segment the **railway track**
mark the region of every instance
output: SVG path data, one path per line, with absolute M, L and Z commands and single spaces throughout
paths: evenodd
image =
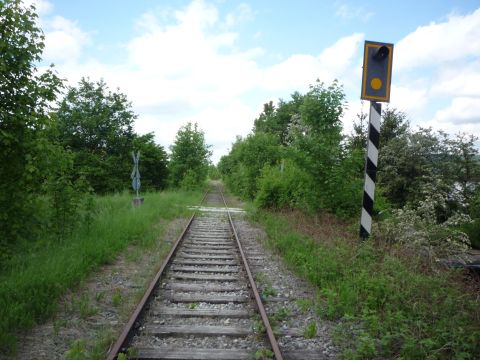
M 261 359 L 274 358 L 278 360 L 283 358 L 272 330 L 224 199 L 221 191 L 212 189 L 205 196 L 202 202 L 202 206 L 216 206 L 218 211 L 198 212 L 193 216 L 182 234 L 173 246 L 170 253 L 152 282 L 121 335 L 110 352 L 108 360 L 118 359 L 120 353 L 127 355 L 129 359 Z

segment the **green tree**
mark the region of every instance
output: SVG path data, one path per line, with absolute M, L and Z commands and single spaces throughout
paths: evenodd
M 212 180 L 216 180 L 220 179 L 220 174 L 219 170 L 216 165 L 210 164 L 208 168 L 208 178 Z
M 262 206 L 279 207 L 286 206 L 314 210 L 321 208 L 330 209 L 342 214 L 350 214 L 359 207 L 361 190 L 361 175 L 359 169 L 363 169 L 362 151 L 346 151 L 343 141 L 341 117 L 343 112 L 345 95 L 342 88 L 336 81 L 328 87 L 318 81 L 305 96 L 295 92 L 290 102 L 280 101 L 276 109 L 272 103 L 265 104 L 264 110 L 256 120 L 253 134 L 248 135 L 245 139 L 237 138 L 228 156 L 222 157 L 219 165 L 219 169 L 228 186 L 237 194 L 248 199 L 257 198 L 257 203 Z
M 39 74 L 36 64 L 40 61 L 44 45 L 44 35 L 36 24 L 37 17 L 34 6 L 25 7 L 20 0 L 8 0 L 0 2 L 0 156 L 1 171 L 0 180 L 0 246 L 15 242 L 19 237 L 28 236 L 29 228 L 28 224 L 32 224 L 34 207 L 33 200 L 34 195 L 39 192 L 44 178 L 48 170 L 48 160 L 46 155 L 50 150 L 51 144 L 47 141 L 45 131 L 50 125 L 50 103 L 54 101 L 63 82 L 49 69 Z
M 260 176 L 262 168 L 267 165 L 273 165 L 278 164 L 282 156 L 282 150 L 277 136 L 270 133 L 259 132 L 250 134 L 244 139 L 238 136 L 228 157 L 222 157 L 219 164 L 219 168 L 227 183 L 235 193 L 244 198 L 248 199 L 252 199 L 256 196 L 257 188 L 257 182 Z
M 388 108 L 382 111 L 382 116 L 380 134 L 380 148 L 386 145 L 393 139 L 406 134 L 409 132 L 409 122 L 407 119 L 407 114 L 394 108 Z
M 460 191 L 463 198 L 463 202 L 468 209 L 475 196 L 475 192 L 479 185 L 480 181 L 480 162 L 478 158 L 479 151 L 475 144 L 478 139 L 479 138 L 472 135 L 464 134 L 458 134 L 452 139 L 446 139 L 446 144 L 449 154 L 449 160 L 446 168 L 456 184 L 460 187 Z
M 350 149 L 354 149 L 359 151 L 366 152 L 367 143 L 368 127 L 369 122 L 368 118 L 368 114 L 363 111 L 363 100 L 362 102 L 362 107 L 361 112 L 356 114 L 357 121 L 353 121 L 353 131 L 348 138 L 347 144 Z
M 453 139 L 443 132 L 434 132 L 430 129 L 421 129 L 417 131 L 410 131 L 391 140 L 383 147 L 380 153 L 379 181 L 384 191 L 385 196 L 397 207 L 403 207 L 408 203 L 416 207 L 426 196 L 436 192 L 448 194 L 447 202 L 438 217 L 439 222 L 449 216 L 451 212 L 458 211 L 466 213 L 478 183 L 479 165 L 475 158 L 478 152 L 474 145 L 475 138 L 464 135 L 459 135 Z
M 264 104 L 264 110 L 254 122 L 254 133 L 263 132 L 276 135 L 282 145 L 288 145 L 288 132 L 294 116 L 300 114 L 300 107 L 303 102 L 303 95 L 297 92 L 296 92 L 291 95 L 292 99 L 286 103 L 284 100 L 280 99 L 276 108 L 271 101 L 268 103 Z
M 210 152 L 209 147 L 205 142 L 205 137 L 203 131 L 198 128 L 198 124 L 187 123 L 186 125 L 181 127 L 177 132 L 174 144 L 170 147 L 171 153 L 169 166 L 170 178 L 173 186 L 191 188 L 199 186 L 206 180 L 208 172 L 208 166 L 210 162 L 211 150 Z
M 315 188 L 312 194 L 316 194 L 318 207 L 335 210 L 338 206 L 338 189 L 342 187 L 345 177 L 341 170 L 343 162 L 346 156 L 342 143 L 343 139 L 341 118 L 345 104 L 345 95 L 341 86 L 335 81 L 328 87 L 318 81 L 304 97 L 303 103 L 300 107 L 300 116 L 294 119 L 290 128 L 291 145 L 295 151 L 297 165 L 304 169 L 315 179 Z
M 164 189 L 167 185 L 168 172 L 167 169 L 167 155 L 163 147 L 154 142 L 154 133 L 149 133 L 141 136 L 136 135 L 133 142 L 135 151 L 140 151 L 139 169 L 141 176 L 142 189 L 152 189 L 159 190 Z
M 74 155 L 74 168 L 78 177 L 84 176 L 96 192 L 103 193 L 118 191 L 128 187 L 131 164 L 131 152 L 135 135 L 133 131 L 133 124 L 136 117 L 126 96 L 119 92 L 111 92 L 104 81 L 92 82 L 88 79 L 82 78 L 77 87 L 70 87 L 64 99 L 60 102 L 57 113 L 58 125 L 58 134 L 60 142 L 64 147 L 72 151 Z

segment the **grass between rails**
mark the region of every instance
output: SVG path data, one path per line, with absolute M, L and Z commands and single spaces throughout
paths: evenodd
M 145 204 L 138 208 L 133 208 L 131 204 L 132 197 L 128 193 L 95 198 L 95 220 L 88 226 L 80 226 L 68 239 L 61 241 L 45 238 L 36 243 L 17 247 L 14 256 L 0 274 L 0 353 L 12 351 L 15 345 L 15 333 L 20 330 L 27 329 L 49 317 L 56 309 L 58 300 L 67 289 L 74 288 L 93 271 L 102 265 L 113 261 L 118 253 L 130 244 L 146 247 L 151 246 L 164 230 L 158 223 L 160 219 L 168 220 L 188 214 L 187 205 L 197 205 L 203 195 L 199 192 L 178 192 L 149 193 L 144 195 Z
M 307 219 L 305 231 L 299 231 L 298 215 L 274 213 L 250 210 L 251 218 L 263 225 L 268 235 L 267 243 L 280 254 L 292 269 L 315 285 L 318 290 L 318 302 L 315 307 L 321 316 L 328 319 L 340 320 L 335 332 L 335 340 L 343 350 L 343 357 L 349 359 L 375 358 L 420 359 L 473 359 L 480 358 L 480 307 L 479 294 L 469 290 L 462 282 L 462 274 L 454 271 L 433 271 L 422 263 L 422 258 L 405 253 L 402 249 L 375 245 L 372 241 L 360 243 L 351 236 L 349 240 L 330 232 L 325 233 L 318 230 L 321 226 L 333 227 L 327 222 L 317 224 L 317 235 L 312 235 L 313 221 Z

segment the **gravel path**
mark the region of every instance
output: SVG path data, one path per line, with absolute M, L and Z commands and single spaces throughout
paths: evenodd
M 318 354 L 318 359 L 334 359 L 339 357 L 339 350 L 332 344 L 331 335 L 333 328 L 336 324 L 320 319 L 313 310 L 313 304 L 315 297 L 315 291 L 311 285 L 288 270 L 282 262 L 282 259 L 271 252 L 264 243 L 266 236 L 263 230 L 247 221 L 244 215 L 234 214 L 233 219 L 240 239 L 244 247 L 251 269 L 254 274 L 259 291 L 263 294 L 265 307 L 274 328 L 277 333 L 277 337 L 281 351 L 296 350 L 312 350 Z

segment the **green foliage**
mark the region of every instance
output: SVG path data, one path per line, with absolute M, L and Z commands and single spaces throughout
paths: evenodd
M 215 165 L 211 164 L 208 167 L 208 178 L 212 180 L 219 180 L 221 176 L 219 171 L 217 167 Z
M 133 208 L 131 204 L 131 196 L 127 193 L 110 196 L 94 198 L 95 216 L 91 224 L 80 224 L 70 235 L 66 235 L 65 241 L 59 243 L 55 237 L 50 238 L 46 236 L 37 242 L 25 244 L 17 244 L 14 254 L 0 271 L 0 353 L 13 349 L 15 342 L 14 335 L 17 331 L 28 328 L 46 319 L 55 311 L 58 299 L 70 288 L 77 286 L 79 282 L 100 266 L 113 260 L 117 254 L 131 244 L 147 247 L 155 243 L 165 228 L 158 223 L 159 219 L 169 220 L 179 216 L 186 216 L 188 211 L 185 206 L 197 203 L 201 197 L 201 192 L 164 192 L 144 194 L 145 202 L 140 208 Z M 91 305 L 87 298 L 81 298 L 72 304 L 83 316 L 88 317 L 91 312 Z
M 44 35 L 37 25 L 37 18 L 34 7 L 25 7 L 20 0 L 9 0 L 0 2 L 0 92 L 2 96 L 0 110 L 0 159 L 1 167 L 0 190 L 0 252 L 8 251 L 7 247 L 22 238 L 28 238 L 35 211 L 35 195 L 39 192 L 45 172 L 50 170 L 45 167 L 44 154 L 52 146 L 46 139 L 46 130 L 50 125 L 49 111 L 51 110 L 50 103 L 55 100 L 57 94 L 62 85 L 61 81 L 50 69 L 39 75 L 36 65 L 40 60 L 44 45 Z
M 343 143 L 341 120 L 345 97 L 342 87 L 335 81 L 328 87 L 318 81 L 305 96 L 295 92 L 290 102 L 281 100 L 276 108 L 272 103 L 265 104 L 263 113 L 255 121 L 254 133 L 243 139 L 237 138 L 229 155 L 222 158 L 219 164 L 219 169 L 229 188 L 235 193 L 245 199 L 255 199 L 258 206 L 269 208 L 299 208 L 310 212 L 322 209 L 328 209 L 342 216 L 351 216 L 357 213 L 361 199 L 364 161 L 363 151 L 351 146 L 346 148 Z
M 480 352 L 480 333 L 477 325 L 480 318 L 480 306 L 474 293 L 466 292 L 454 271 L 432 273 L 427 271 L 424 263 L 418 256 L 404 255 L 396 248 L 377 248 L 372 242 L 353 243 L 344 239 L 325 244 L 295 232 L 283 217 L 258 210 L 254 217 L 264 225 L 268 236 L 268 244 L 281 254 L 289 266 L 317 287 L 320 293 L 318 313 L 325 318 L 342 320 L 339 327 L 339 346 L 343 347 L 345 358 L 475 358 Z
M 273 287 L 273 285 L 271 281 L 264 273 L 260 272 L 255 275 L 255 280 L 258 282 L 259 286 L 260 294 L 263 300 L 267 300 L 268 298 L 269 297 L 278 295 L 276 291 Z
M 288 318 L 291 314 L 291 312 L 288 308 L 282 307 L 278 309 L 277 309 L 273 315 L 271 316 L 269 320 L 273 323 L 277 324 L 279 322 L 283 321 Z
M 98 309 L 91 304 L 89 298 L 87 294 L 83 294 L 79 299 L 74 300 L 74 307 L 79 313 L 81 318 L 85 319 L 97 314 L 98 313 Z
M 300 116 L 293 119 L 290 131 L 290 136 L 292 140 L 292 145 L 301 155 L 298 160 L 299 165 L 303 167 L 317 179 L 321 184 L 328 180 L 332 167 L 338 164 L 341 159 L 342 150 L 340 144 L 342 139 L 341 132 L 341 117 L 343 110 L 344 95 L 343 90 L 336 81 L 326 89 L 323 83 L 319 82 L 314 86 L 311 86 L 311 90 L 305 95 L 303 103 L 300 108 Z
M 317 329 L 316 322 L 314 321 L 310 321 L 306 326 L 303 333 L 303 336 L 308 339 L 314 338 L 317 334 Z
M 480 249 L 480 219 L 476 219 L 472 220 L 472 222 L 464 224 L 461 229 L 468 237 L 473 248 L 478 249 Z
M 254 122 L 254 133 L 259 133 L 261 132 L 270 134 L 276 136 L 281 145 L 288 145 L 289 139 L 289 129 L 294 115 L 299 113 L 299 109 L 303 102 L 303 95 L 297 92 L 292 94 L 292 100 L 287 102 L 280 99 L 276 107 L 274 106 L 272 100 L 268 103 L 264 104 L 264 110 Z
M 84 340 L 75 340 L 70 348 L 66 353 L 66 359 L 69 360 L 87 360 L 88 358 L 87 353 L 86 344 Z
M 154 142 L 154 133 L 149 133 L 144 135 L 135 135 L 133 142 L 133 145 L 135 152 L 140 151 L 139 169 L 141 177 L 141 191 L 156 190 L 161 190 L 167 187 L 168 174 L 167 165 L 168 164 L 167 155 L 163 147 Z M 124 177 L 129 174 L 128 173 L 123 175 Z M 130 166 L 133 166 L 130 161 Z
M 399 137 L 403 136 L 410 132 L 410 127 L 409 122 L 407 119 L 407 114 L 394 108 L 388 108 L 382 111 L 382 119 L 380 131 L 380 150 L 392 140 Z
M 312 301 L 308 299 L 296 299 L 295 302 L 300 309 L 303 313 L 307 313 L 313 306 L 314 305 Z
M 92 215 L 90 189 L 84 178 L 80 178 L 73 182 L 69 175 L 65 174 L 54 178 L 46 183 L 46 189 L 49 196 L 51 213 L 49 218 L 50 228 L 53 233 L 57 235 L 59 239 L 63 240 L 69 235 L 71 235 L 76 226 L 82 221 L 81 213 L 85 214 L 83 218 L 88 225 L 91 221 Z
M 92 360 L 101 360 L 106 358 L 110 349 L 116 338 L 115 332 L 110 329 L 101 329 L 95 334 L 95 338 L 87 340 L 83 339 L 78 339 L 74 341 L 70 348 L 65 354 L 65 359 L 70 360 L 68 359 L 74 360 L 76 359 L 81 360 L 85 359 Z M 126 360 L 129 358 L 123 353 L 119 353 L 117 359 L 122 359 Z M 127 352 L 130 357 L 130 348 Z
M 312 190 L 315 189 L 315 183 L 312 177 L 292 161 L 282 161 L 281 165 L 273 166 L 265 166 L 262 171 L 257 183 L 258 189 L 255 200 L 255 204 L 260 207 L 277 209 L 286 208 L 301 208 L 309 210 L 316 207 L 314 202 L 316 197 Z
M 122 304 L 123 300 L 121 291 L 118 289 L 117 288 L 114 292 L 114 293 L 112 296 L 112 302 L 113 306 L 118 307 Z
M 367 148 L 368 120 L 368 113 L 363 112 L 364 104 L 363 99 L 361 102 L 361 112 L 356 115 L 358 121 L 353 121 L 353 130 L 352 134 L 348 137 L 347 142 L 349 148 L 364 152 L 365 153 Z
M 232 149 L 229 155 L 221 159 L 219 165 L 219 169 L 224 177 L 227 184 L 233 192 L 246 199 L 253 199 L 257 192 L 257 181 L 264 166 L 277 164 L 281 157 L 281 149 L 278 138 L 271 134 L 259 132 L 260 133 L 250 134 L 244 139 L 238 137 L 236 141 L 232 146 Z
M 177 132 L 174 144 L 170 147 L 171 153 L 169 166 L 171 183 L 175 187 L 182 187 L 188 189 L 193 189 L 202 185 L 205 181 L 207 177 L 209 161 L 211 154 L 209 147 L 205 142 L 204 132 L 199 129 L 197 124 L 189 123 L 181 128 Z
M 472 246 L 477 249 L 480 249 L 480 186 L 477 186 L 476 193 L 473 197 L 472 202 L 471 200 L 469 212 L 473 222 L 462 225 L 462 229 L 468 236 L 471 242 Z
M 475 144 L 479 137 L 460 133 L 453 138 L 445 138 L 445 142 L 448 154 L 448 162 L 445 167 L 447 176 L 453 178 L 453 182 L 460 187 L 461 204 L 459 207 L 465 206 L 467 208 L 471 206 L 475 207 L 474 201 L 478 201 L 478 191 L 480 184 L 480 166 L 479 149 Z M 477 192 L 477 198 L 475 198 L 475 192 Z M 473 217 L 480 217 L 474 214 Z
M 273 359 L 274 355 L 274 353 L 269 349 L 263 348 L 261 349 L 260 349 L 255 352 L 255 356 L 254 359 L 257 360 L 262 360 Z
M 118 336 L 112 329 L 109 328 L 100 330 L 96 335 L 96 338 L 90 352 L 91 353 L 90 360 L 102 360 L 106 358 L 108 354 L 108 352 L 111 348 Z M 117 358 L 120 359 L 120 357 Z
M 260 316 L 256 315 L 255 318 L 253 326 L 253 330 L 254 332 L 257 336 L 261 336 L 265 334 L 266 333 L 266 329 L 264 324 L 263 321 Z
M 480 163 L 474 159 L 478 152 L 474 145 L 475 137 L 460 134 L 453 139 L 441 132 L 435 133 L 430 129 L 421 129 L 416 132 L 406 131 L 389 141 L 382 149 L 379 160 L 379 180 L 384 190 L 384 194 L 391 203 L 398 207 L 402 207 L 409 203 L 415 205 L 424 199 L 426 187 L 430 189 L 433 182 L 437 188 L 433 191 L 449 192 L 449 205 L 444 212 L 438 214 L 438 220 L 443 221 L 449 216 L 449 212 L 461 209 L 464 213 L 471 200 L 479 181 Z
M 82 78 L 77 87 L 70 87 L 60 103 L 56 114 L 58 139 L 63 146 L 71 150 L 74 156 L 74 168 L 76 177 L 84 176 L 96 192 L 104 193 L 124 190 L 129 185 L 128 176 L 131 170 L 131 153 L 135 136 L 133 130 L 133 123 L 136 118 L 125 95 L 119 92 L 111 92 L 104 81 L 92 82 L 88 79 Z M 147 138 L 139 138 L 138 143 L 147 143 L 152 140 Z
M 385 242 L 390 243 L 400 243 L 407 247 L 411 247 L 434 259 L 462 253 L 470 248 L 470 241 L 467 235 L 458 229 L 460 227 L 471 222 L 470 216 L 460 213 L 455 213 L 439 225 L 438 220 L 438 211 L 447 208 L 448 194 L 444 192 L 436 191 L 431 191 L 416 207 L 410 206 L 406 206 L 401 209 L 394 209 L 391 216 L 379 224 L 375 232 L 377 239 L 381 239 Z

